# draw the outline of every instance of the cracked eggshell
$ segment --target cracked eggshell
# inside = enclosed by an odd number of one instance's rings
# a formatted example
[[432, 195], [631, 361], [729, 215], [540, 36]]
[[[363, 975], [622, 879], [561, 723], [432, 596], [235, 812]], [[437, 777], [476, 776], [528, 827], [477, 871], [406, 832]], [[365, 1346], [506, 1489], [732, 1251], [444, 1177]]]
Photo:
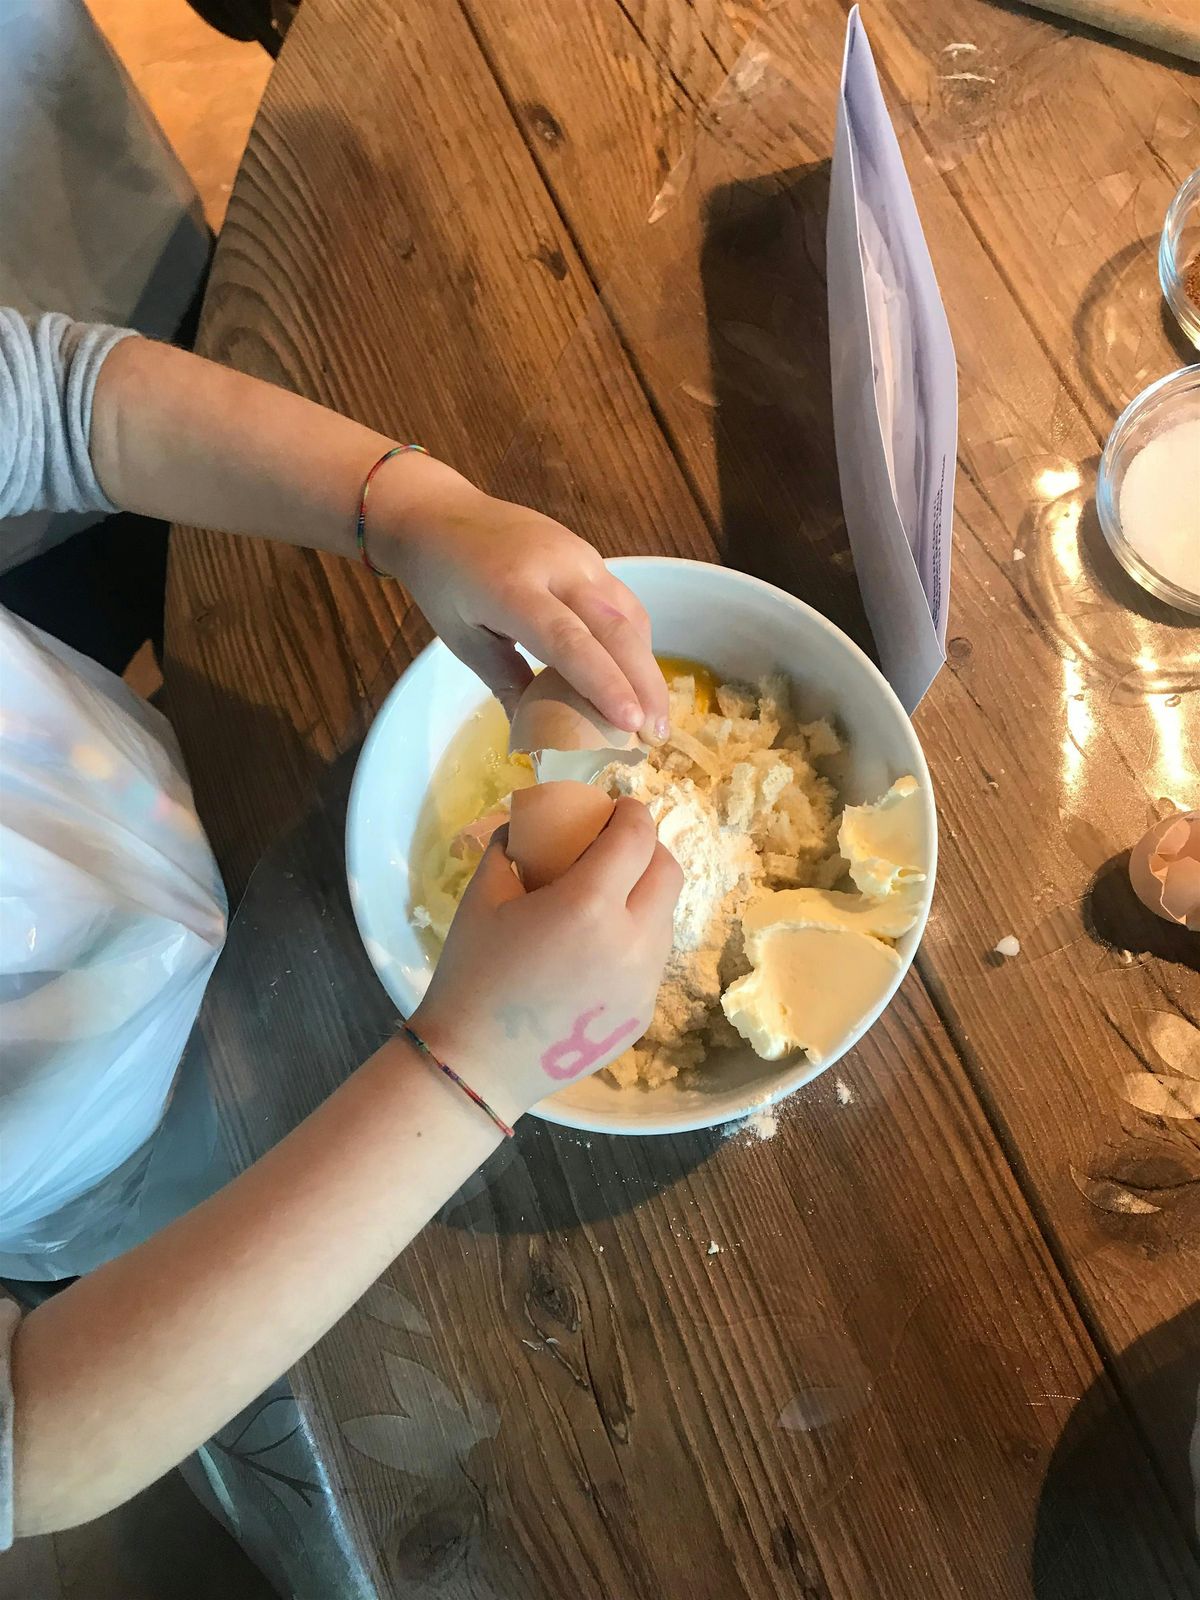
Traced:
[[509, 742], [509, 752], [521, 752], [536, 756], [545, 751], [630, 750], [640, 748], [637, 736], [608, 722], [592, 704], [574, 690], [556, 670], [548, 667], [537, 675], [521, 697], [512, 720]]
[[1144, 905], [1158, 916], [1194, 931], [1200, 931], [1200, 811], [1175, 813], [1151, 828], [1131, 850], [1128, 871], [1133, 890]]
[[533, 891], [553, 882], [571, 867], [606, 827], [615, 803], [604, 791], [586, 783], [567, 780], [539, 784], [513, 793], [508, 838], [508, 855], [517, 868], [526, 891]]
[[487, 848], [493, 834], [509, 820], [508, 811], [498, 810], [469, 823], [459, 830], [451, 842], [449, 852], [452, 857], [464, 860], [481, 857]]

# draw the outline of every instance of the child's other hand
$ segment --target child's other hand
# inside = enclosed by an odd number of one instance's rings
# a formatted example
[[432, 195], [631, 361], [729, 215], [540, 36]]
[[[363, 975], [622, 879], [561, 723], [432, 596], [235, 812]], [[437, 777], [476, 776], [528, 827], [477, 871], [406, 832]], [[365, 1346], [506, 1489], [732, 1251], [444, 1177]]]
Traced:
[[683, 880], [678, 864], [657, 838], [651, 815], [639, 801], [620, 799], [604, 832], [563, 876], [548, 887], [526, 894], [505, 854], [503, 836], [494, 838], [463, 899], [427, 994], [413, 1019], [413, 1028], [436, 1056], [448, 1063], [510, 1122], [547, 1094], [606, 1065], [643, 1034], [653, 1014], [659, 984], [672, 941], [673, 911]]
[[532, 673], [514, 646], [517, 641], [558, 671], [614, 725], [652, 737], [665, 734], [668, 705], [666, 686], [652, 652], [649, 620], [639, 601], [605, 566], [596, 550], [553, 520], [533, 510], [486, 496], [440, 462], [414, 455], [391, 480], [393, 515], [381, 523], [377, 559], [400, 577], [444, 642], [486, 682], [511, 714]]

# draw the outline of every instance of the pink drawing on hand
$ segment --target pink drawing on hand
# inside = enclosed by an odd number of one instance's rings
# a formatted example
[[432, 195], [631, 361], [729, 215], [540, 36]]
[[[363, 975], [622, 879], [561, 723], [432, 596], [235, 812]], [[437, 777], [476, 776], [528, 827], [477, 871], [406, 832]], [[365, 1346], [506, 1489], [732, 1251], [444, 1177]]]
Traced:
[[575, 1019], [570, 1035], [548, 1047], [541, 1057], [541, 1066], [546, 1074], [556, 1080], [570, 1079], [595, 1066], [601, 1059], [610, 1054], [619, 1043], [640, 1031], [640, 1025], [636, 1018], [630, 1019], [601, 1039], [593, 1040], [587, 1037], [587, 1026], [604, 1011], [603, 1005], [597, 1005]]

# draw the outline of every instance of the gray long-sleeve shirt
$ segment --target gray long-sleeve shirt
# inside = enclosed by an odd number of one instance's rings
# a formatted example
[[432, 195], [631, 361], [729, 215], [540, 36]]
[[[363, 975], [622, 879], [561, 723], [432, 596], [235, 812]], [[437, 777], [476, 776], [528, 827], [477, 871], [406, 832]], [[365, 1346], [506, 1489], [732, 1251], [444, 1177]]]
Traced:
[[[105, 494], [92, 467], [89, 446], [94, 391], [100, 368], [115, 344], [131, 334], [131, 330], [77, 323], [61, 313], [49, 313], [29, 320], [10, 308], [0, 307], [0, 521], [37, 512], [110, 512], [116, 509]], [[24, 552], [6, 549], [0, 528], [0, 571]]]

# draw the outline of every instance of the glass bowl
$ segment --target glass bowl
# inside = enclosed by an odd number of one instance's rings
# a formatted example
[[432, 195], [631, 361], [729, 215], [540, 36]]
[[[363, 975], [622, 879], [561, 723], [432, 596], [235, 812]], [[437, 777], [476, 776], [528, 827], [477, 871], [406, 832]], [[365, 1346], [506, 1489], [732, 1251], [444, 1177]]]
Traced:
[[1200, 348], [1200, 167], [1182, 183], [1168, 210], [1159, 246], [1158, 267], [1162, 291], [1182, 329], [1193, 344]]
[[[1097, 480], [1096, 503], [1100, 526], [1111, 550], [1129, 575], [1154, 596], [1185, 611], [1200, 614], [1200, 583], [1193, 589], [1158, 570], [1131, 544], [1122, 525], [1121, 510], [1122, 489], [1129, 464], [1150, 441], [1172, 426], [1192, 418], [1200, 418], [1200, 363], [1175, 371], [1146, 388], [1122, 411], [1103, 449]], [[1200, 508], [1198, 504], [1196, 538], [1200, 541]]]

